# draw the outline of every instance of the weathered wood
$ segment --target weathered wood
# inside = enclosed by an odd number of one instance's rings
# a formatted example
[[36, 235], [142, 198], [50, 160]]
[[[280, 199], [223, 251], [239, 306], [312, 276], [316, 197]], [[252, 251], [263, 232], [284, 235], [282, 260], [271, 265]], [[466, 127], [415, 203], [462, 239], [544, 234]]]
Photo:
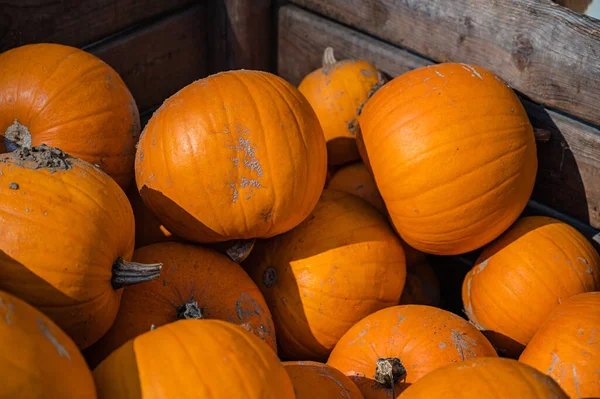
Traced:
[[[538, 147], [539, 168], [533, 198], [595, 227], [600, 227], [600, 130], [556, 112], [544, 108], [528, 101], [523, 101], [534, 127], [552, 132], [549, 141], [545, 143], [539, 142]], [[294, 84], [298, 84], [305, 75], [319, 67], [323, 50], [328, 46], [335, 48], [337, 59], [360, 58], [370, 61], [387, 74], [395, 76], [417, 67], [430, 65], [431, 61], [340, 25], [293, 6], [286, 6], [281, 9], [279, 15], [280, 22], [279, 36], [278, 73]]]
[[207, 60], [206, 43], [207, 39], [206, 8], [205, 4], [199, 4], [151, 24], [132, 31], [124, 35], [100, 42], [84, 48], [98, 56], [114, 68], [118, 72], [130, 89], [141, 111], [161, 104], [163, 100], [191, 82], [207, 75]]
[[211, 25], [208, 45], [210, 57], [209, 64], [211, 73], [216, 73], [224, 70], [247, 69], [270, 71], [274, 70], [273, 50], [275, 46], [274, 0], [211, 0], [209, 4], [209, 21]]
[[402, 0], [291, 0], [295, 3], [389, 42], [406, 48], [438, 62], [449, 61], [472, 63], [488, 69], [502, 76], [510, 85], [528, 96], [534, 101], [568, 113], [600, 126], [600, 21], [580, 14], [547, 0]]
[[0, 6], [0, 52], [25, 44], [41, 42], [55, 42], [80, 47], [136, 24], [146, 21], [166, 12], [172, 11], [195, 2], [194, 0], [97, 0], [75, 1], [59, 0], [55, 1], [39, 0], [2, 0]]

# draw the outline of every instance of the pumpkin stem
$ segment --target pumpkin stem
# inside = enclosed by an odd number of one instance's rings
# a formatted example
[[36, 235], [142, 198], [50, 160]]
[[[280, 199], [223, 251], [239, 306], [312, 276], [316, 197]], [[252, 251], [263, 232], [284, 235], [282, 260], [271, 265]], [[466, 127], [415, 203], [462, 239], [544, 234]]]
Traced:
[[188, 319], [201, 319], [204, 317], [202, 309], [199, 306], [197, 302], [192, 299], [181, 306], [177, 307], [177, 320]]
[[112, 270], [112, 276], [111, 283], [114, 290], [127, 286], [143, 282], [150, 281], [159, 277], [162, 266], [162, 263], [150, 264], [144, 264], [127, 261], [121, 258], [118, 258], [113, 265]]
[[540, 142], [544, 143], [549, 141], [551, 139], [552, 133], [549, 131], [545, 129], [539, 128], [534, 128], [533, 130], [536, 142]]
[[12, 125], [7, 128], [4, 134], [4, 142], [7, 152], [12, 152], [22, 148], [32, 149], [32, 140], [31, 135], [27, 127], [18, 122], [19, 121], [15, 119]]
[[374, 378], [377, 382], [386, 388], [392, 390], [392, 397], [396, 398], [395, 389], [395, 384], [402, 380], [406, 377], [406, 370], [399, 358], [379, 358], [376, 363], [376, 370]]
[[250, 239], [248, 240], [236, 240], [231, 247], [228, 248], [225, 252], [234, 262], [239, 263], [243, 262], [249, 255], [254, 247], [256, 239]]
[[322, 59], [322, 66], [324, 67], [332, 65], [336, 63], [337, 61], [334, 56], [334, 49], [331, 47], [327, 47], [324, 51], [324, 53]]
[[278, 278], [277, 271], [272, 267], [268, 267], [265, 271], [263, 275], [263, 283], [264, 283], [266, 287], [270, 287], [274, 285], [278, 282]]

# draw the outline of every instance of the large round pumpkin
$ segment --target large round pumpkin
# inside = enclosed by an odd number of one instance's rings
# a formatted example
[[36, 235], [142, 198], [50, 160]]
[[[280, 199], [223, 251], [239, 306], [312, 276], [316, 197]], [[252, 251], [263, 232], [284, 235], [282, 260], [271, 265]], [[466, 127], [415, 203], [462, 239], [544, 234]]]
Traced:
[[327, 48], [324, 53], [322, 67], [312, 72], [303, 79], [298, 88], [311, 104], [318, 117], [324, 132], [327, 143], [328, 163], [334, 165], [341, 165], [360, 159], [356, 143], [356, 134], [359, 127], [358, 119], [363, 106], [374, 92], [383, 84], [383, 77], [374, 65], [362, 60], [351, 60], [335, 61], [332, 48]]
[[402, 305], [381, 310], [366, 317], [352, 327], [340, 340], [332, 352], [327, 363], [345, 373], [354, 381], [361, 390], [366, 399], [388, 399], [393, 391], [398, 395], [411, 384], [438, 368], [452, 363], [464, 361], [476, 357], [497, 356], [495, 350], [486, 338], [473, 326], [462, 318], [445, 310], [423, 305]]
[[326, 189], [311, 216], [298, 227], [287, 233], [258, 244], [244, 265], [263, 293], [273, 315], [282, 357], [292, 360], [325, 360], [341, 336], [355, 323], [372, 312], [398, 303], [405, 281], [406, 271], [404, 250], [400, 241], [390, 228], [383, 216], [368, 204], [357, 197], [346, 193]]
[[43, 144], [59, 148], [67, 153], [97, 165], [125, 188], [132, 182], [135, 147], [140, 131], [140, 121], [137, 106], [130, 92], [118, 74], [108, 65], [93, 55], [76, 48], [57, 44], [33, 44], [19, 47], [0, 54], [0, 152], [11, 151], [20, 146], [37, 146]]
[[466, 313], [472, 323], [485, 333], [499, 351], [509, 357], [517, 357], [528, 343], [554, 308], [572, 296], [581, 293], [600, 289], [600, 257], [591, 244], [573, 227], [552, 218], [535, 216], [522, 218], [495, 242], [483, 251], [472, 270], [465, 276], [462, 289], [462, 297]]
[[113, 325], [106, 335], [90, 348], [86, 355], [93, 367], [112, 352], [127, 341], [156, 327], [181, 319], [197, 318], [210, 319], [219, 319], [242, 325], [246, 329], [263, 339], [276, 351], [275, 333], [270, 312], [260, 291], [243, 269], [225, 256], [207, 248], [174, 242], [152, 244], [134, 251], [133, 260], [142, 263], [161, 263], [163, 266], [160, 279], [125, 288], [118, 314]]
[[355, 384], [344, 374], [340, 371], [326, 364], [309, 361], [292, 361], [283, 363], [285, 369], [290, 377], [293, 384], [296, 395], [296, 399], [317, 399], [324, 398], [361, 399], [364, 398], [361, 392]]
[[300, 92], [282, 79], [269, 73], [243, 70], [220, 73], [192, 83], [165, 101], [148, 123], [140, 140], [136, 157], [136, 181], [143, 200], [173, 234], [193, 242], [217, 242], [238, 239], [269, 237], [286, 232], [304, 220], [313, 209], [323, 188], [326, 174], [326, 149], [324, 137], [316, 115]]
[[361, 198], [369, 203], [384, 215], [388, 215], [384, 203], [380, 195], [372, 175], [361, 161], [343, 167], [335, 172], [327, 187], [335, 190], [348, 192]]
[[199, 398], [291, 399], [295, 399], [294, 388], [287, 373], [274, 352], [260, 339], [239, 326], [219, 320], [181, 320], [158, 328], [127, 342], [100, 364], [93, 372], [100, 399]]
[[121, 295], [120, 286], [158, 277], [161, 265], [146, 266], [129, 263], [134, 249], [134, 221], [131, 207], [124, 192], [109, 176], [91, 164], [67, 156], [59, 150], [41, 146], [0, 155], [0, 225], [2, 229], [0, 236], [0, 288], [25, 300], [45, 313], [70, 335], [82, 349], [98, 340], [111, 326], [117, 314]]
[[96, 393], [92, 375], [76, 345], [67, 335], [46, 316], [20, 299], [0, 290], [0, 372], [2, 383], [0, 383], [0, 397], [29, 399], [38, 398], [96, 398]]
[[477, 399], [484, 398], [507, 399], [568, 399], [568, 397], [558, 384], [549, 377], [530, 367], [511, 359], [495, 358], [478, 358], [459, 363], [446, 366], [431, 373], [410, 387], [401, 395], [401, 399], [446, 398]]
[[600, 292], [588, 292], [571, 297], [554, 309], [540, 328], [533, 337], [520, 357], [520, 361], [531, 366], [552, 377], [573, 398], [600, 398]]
[[481, 68], [463, 64], [448, 63], [421, 68], [397, 77], [380, 89], [365, 105], [360, 120], [362, 135], [368, 158], [378, 187], [395, 227], [408, 244], [424, 252], [445, 255], [465, 253], [481, 247], [495, 239], [515, 221], [524, 208], [532, 192], [537, 169], [536, 146], [533, 131], [524, 108], [515, 94], [500, 78]]

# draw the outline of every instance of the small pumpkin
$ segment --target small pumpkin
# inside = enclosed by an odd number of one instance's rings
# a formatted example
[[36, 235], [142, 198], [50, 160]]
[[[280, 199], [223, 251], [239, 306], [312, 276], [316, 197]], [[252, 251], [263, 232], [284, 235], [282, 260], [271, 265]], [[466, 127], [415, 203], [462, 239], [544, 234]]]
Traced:
[[233, 240], [271, 237], [288, 231], [307, 217], [314, 207], [324, 186], [326, 171], [326, 149], [324, 137], [316, 115], [300, 92], [281, 78], [266, 72], [241, 70], [220, 73], [192, 83], [165, 101], [149, 121], [140, 140], [136, 156], [136, 180], [142, 199], [169, 231], [188, 241], [209, 243]]
[[486, 398], [509, 399], [568, 399], [568, 397], [558, 384], [549, 377], [530, 367], [511, 359], [499, 358], [477, 358], [449, 365], [432, 372], [411, 386], [401, 395], [401, 399], [442, 398], [451, 398], [474, 399]]
[[76, 345], [67, 335], [46, 316], [32, 306], [10, 294], [0, 291], [0, 373], [2, 380], [0, 387], [0, 398], [97, 398], [92, 375]]
[[133, 210], [135, 222], [135, 248], [138, 248], [160, 242], [175, 241], [179, 239], [168, 231], [152, 212], [145, 205], [142, 200], [136, 187], [133, 187], [127, 191], [127, 195]]
[[517, 358], [547, 317], [560, 303], [577, 294], [600, 289], [600, 257], [589, 241], [574, 228], [553, 218], [536, 216], [521, 219], [494, 243], [483, 250], [473, 268], [465, 277], [462, 289], [462, 295], [465, 311], [471, 322], [486, 334], [500, 352], [509, 357]]
[[336, 369], [323, 363], [308, 361], [290, 361], [283, 364], [293, 384], [297, 399], [335, 398], [356, 399], [364, 399], [363, 395], [356, 385], [344, 374]]
[[121, 296], [120, 287], [158, 277], [160, 273], [160, 265], [142, 265], [130, 262], [134, 246], [134, 221], [131, 207], [124, 192], [109, 176], [89, 163], [68, 156], [59, 150], [41, 146], [0, 155], [0, 223], [4, 233], [0, 234], [0, 288], [25, 300], [46, 314], [72, 337], [80, 347], [84, 348], [96, 341], [110, 328], [116, 316]]
[[258, 244], [247, 260], [243, 265], [261, 290], [273, 315], [282, 357], [291, 360], [302, 359], [324, 361], [341, 336], [358, 321], [372, 312], [398, 303], [405, 281], [406, 272], [404, 251], [401, 242], [391, 229], [382, 215], [364, 201], [350, 194], [326, 189], [313, 212], [301, 225], [289, 232]]
[[554, 309], [533, 337], [518, 360], [529, 365], [550, 376], [573, 398], [585, 398], [600, 397], [600, 291], [578, 294], [568, 299]]
[[93, 371], [99, 398], [122, 399], [154, 398], [158, 397], [173, 398], [235, 398], [258, 399], [295, 399], [294, 388], [287, 373], [274, 352], [259, 338], [237, 325], [219, 320], [178, 320], [134, 338], [114, 352]]
[[297, 88], [305, 96], [317, 114], [327, 142], [328, 163], [332, 165], [342, 165], [360, 159], [356, 143], [356, 134], [359, 127], [358, 118], [364, 105], [370, 97], [384, 82], [384, 78], [375, 66], [363, 60], [349, 60], [337, 61], [334, 56], [333, 49], [329, 47], [324, 51], [322, 67], [312, 72], [304, 78]]
[[45, 144], [52, 147], [59, 147], [66, 153], [97, 165], [119, 183], [125, 189], [132, 183], [135, 147], [140, 131], [140, 120], [136, 103], [126, 85], [115, 70], [95, 56], [77, 48], [58, 44], [42, 43], [21, 46], [0, 54], [0, 153], [14, 150], [22, 146], [30, 147]]
[[443, 366], [477, 357], [493, 357], [498, 356], [491, 344], [475, 327], [457, 315], [441, 309], [422, 305], [400, 305], [381, 310], [366, 317], [357, 323], [343, 335], [333, 350], [327, 363], [348, 375], [358, 386], [366, 399], [381, 399], [395, 397], [412, 384], [418, 381], [429, 373]]
[[366, 104], [360, 118], [361, 133], [367, 156], [379, 190], [397, 230], [409, 245], [424, 252], [441, 255], [461, 254], [477, 249], [494, 240], [514, 222], [523, 210], [532, 192], [537, 168], [536, 145], [533, 130], [524, 108], [515, 93], [497, 76], [481, 68], [465, 64], [445, 63], [417, 69], [397, 77], [378, 90]]
[[407, 265], [407, 272], [406, 283], [400, 300], [400, 304], [417, 304], [433, 306], [440, 306], [440, 287], [438, 279], [432, 268], [426, 260], [416, 263]]
[[156, 327], [182, 319], [219, 319], [242, 325], [246, 329], [258, 336], [276, 350], [275, 332], [270, 312], [260, 291], [243, 269], [225, 256], [207, 248], [175, 242], [164, 242], [136, 249], [132, 260], [141, 263], [159, 263], [163, 265], [160, 279], [125, 288], [117, 317], [113, 325], [106, 335], [90, 348], [86, 356], [93, 367], [124, 343]]
[[374, 180], [372, 176], [366, 167], [362, 162], [358, 162], [343, 167], [336, 172], [331, 179], [328, 188], [336, 190], [348, 192], [361, 198], [369, 203], [384, 215], [388, 215], [384, 203], [379, 193]]

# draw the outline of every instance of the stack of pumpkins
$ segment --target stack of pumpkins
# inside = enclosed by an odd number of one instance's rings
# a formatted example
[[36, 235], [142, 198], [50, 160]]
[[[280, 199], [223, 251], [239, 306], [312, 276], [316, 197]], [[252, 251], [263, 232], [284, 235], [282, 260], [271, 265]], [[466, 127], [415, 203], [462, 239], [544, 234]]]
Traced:
[[[532, 192], [537, 166], [535, 137], [525, 111], [515, 94], [500, 78], [481, 68], [462, 64], [441, 64], [411, 71], [388, 82], [374, 66], [364, 61], [336, 61], [330, 48], [325, 51], [322, 68], [308, 75], [297, 89], [276, 75], [255, 71], [227, 71], [194, 82], [163, 102], [141, 134], [137, 106], [123, 81], [108, 65], [83, 51], [61, 45], [41, 44], [20, 47], [0, 54], [0, 242], [0, 397], [123, 398], [307, 398], [344, 397], [354, 399], [440, 397], [558, 398], [600, 396], [600, 292], [600, 258], [590, 243], [573, 228], [549, 217], [519, 218]], [[440, 308], [439, 284], [425, 254], [451, 255], [464, 253], [485, 248], [462, 285], [467, 320]]]

